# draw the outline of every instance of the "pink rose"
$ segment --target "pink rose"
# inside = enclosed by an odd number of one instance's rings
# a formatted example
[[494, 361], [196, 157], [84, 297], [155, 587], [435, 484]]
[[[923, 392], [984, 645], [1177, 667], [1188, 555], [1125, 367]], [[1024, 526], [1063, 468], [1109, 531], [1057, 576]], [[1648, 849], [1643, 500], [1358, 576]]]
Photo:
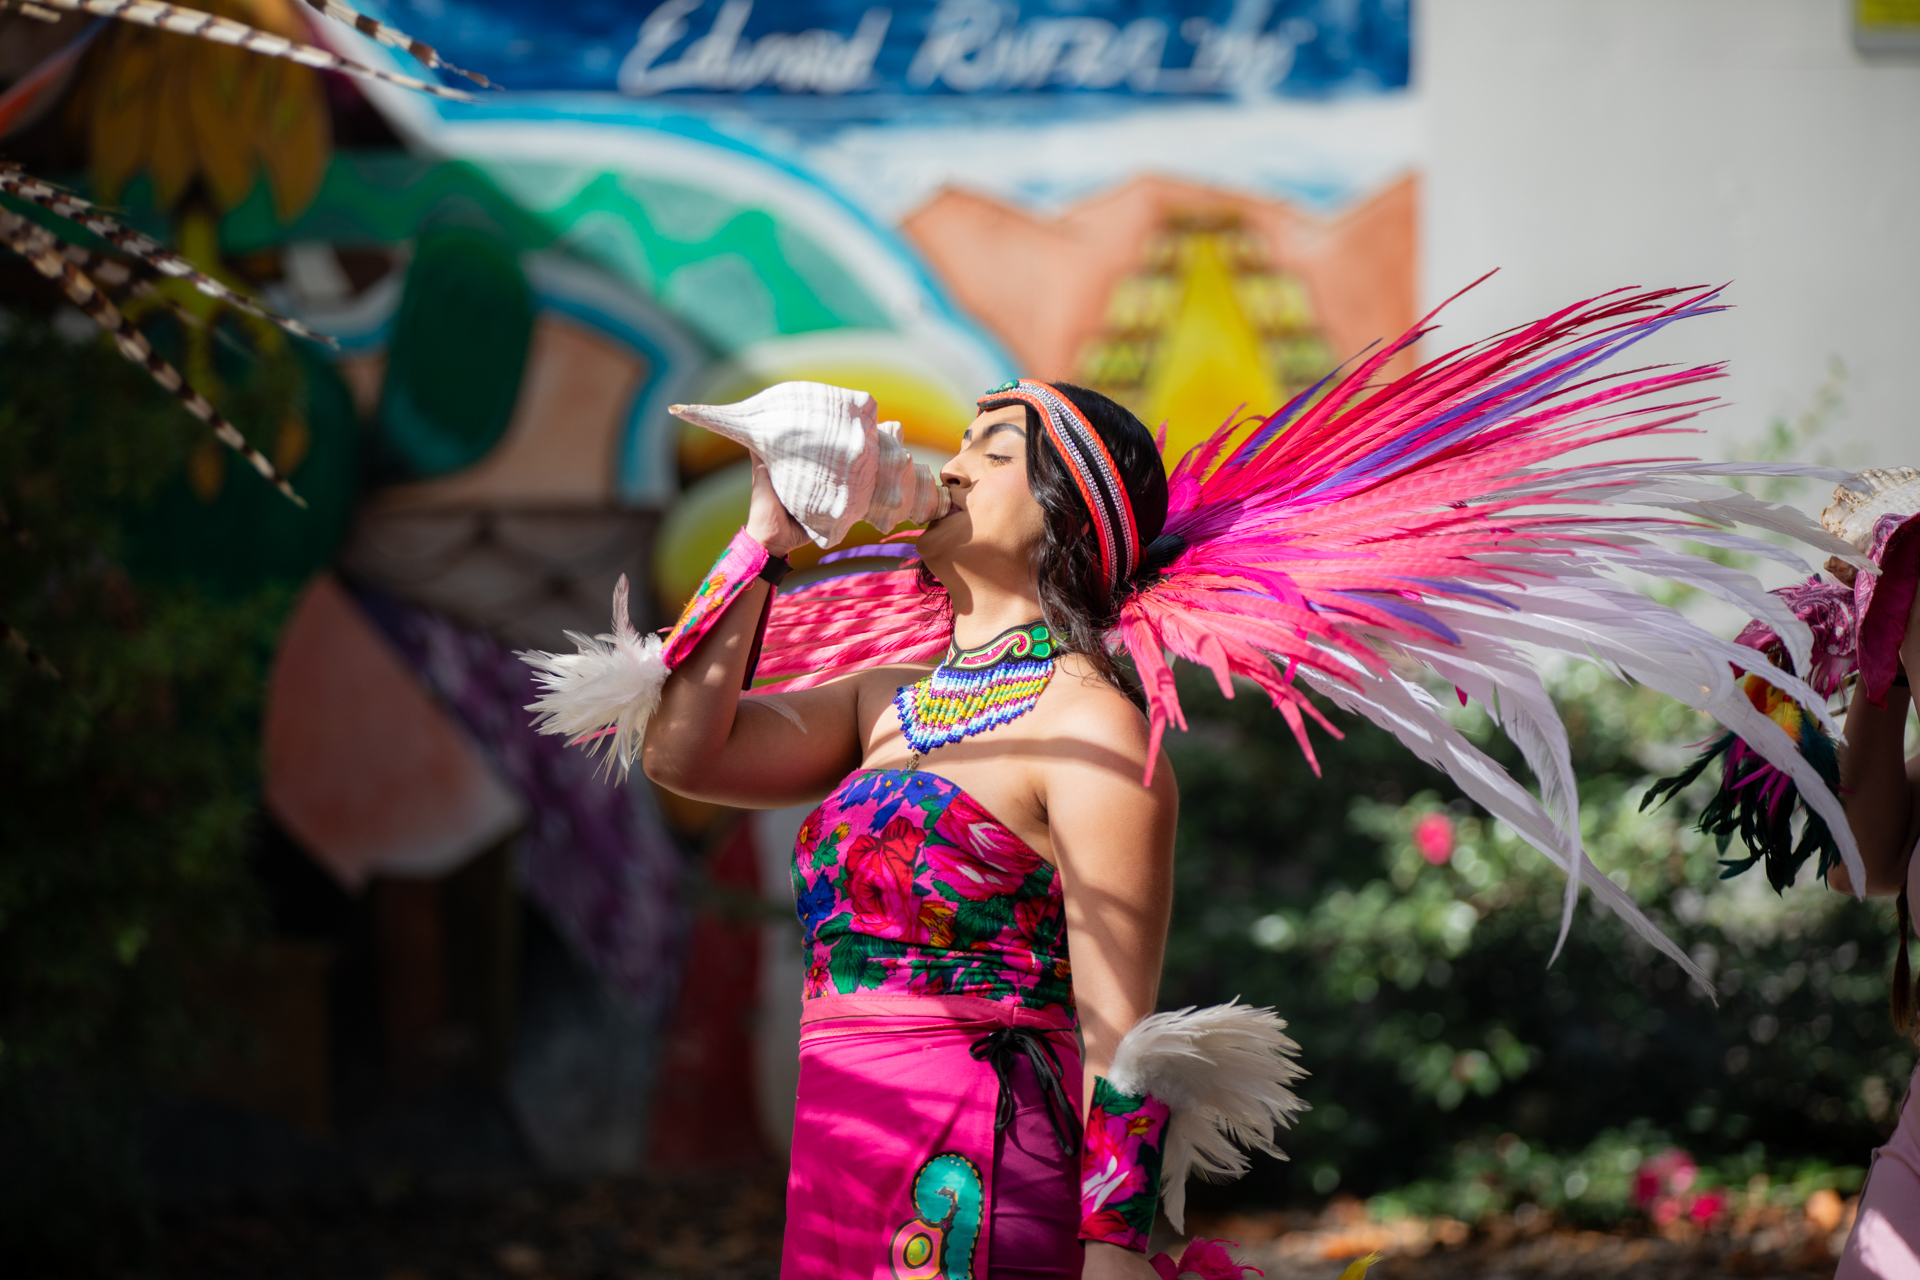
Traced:
[[995, 862], [972, 851], [929, 840], [918, 852], [930, 876], [951, 893], [971, 902], [1012, 894], [1025, 878], [1025, 869]]
[[1060, 930], [1061, 907], [1058, 900], [1050, 897], [1024, 899], [1015, 905], [1013, 915], [1013, 929], [1022, 941], [1031, 945], [1039, 940], [1043, 933], [1058, 937]]
[[1146, 1187], [1145, 1173], [1136, 1154], [1141, 1139], [1130, 1134], [1124, 1117], [1116, 1122], [1096, 1110], [1089, 1118], [1082, 1158], [1082, 1183], [1081, 1196], [1083, 1211], [1099, 1209], [1112, 1202], [1125, 1200]]
[[1080, 1231], [1080, 1238], [1114, 1243], [1126, 1248], [1144, 1249], [1147, 1241], [1119, 1213], [1110, 1209], [1101, 1209], [1083, 1216]]
[[1439, 866], [1445, 864], [1449, 859], [1454, 847], [1454, 827], [1451, 819], [1442, 813], [1430, 813], [1421, 817], [1414, 825], [1412, 832], [1413, 843], [1423, 857], [1430, 865]]
[[907, 818], [895, 818], [877, 836], [870, 833], [860, 837], [846, 853], [847, 878], [845, 888], [855, 910], [854, 930], [876, 937], [898, 939], [907, 935], [917, 924], [913, 878], [915, 856], [924, 837], [920, 828]]

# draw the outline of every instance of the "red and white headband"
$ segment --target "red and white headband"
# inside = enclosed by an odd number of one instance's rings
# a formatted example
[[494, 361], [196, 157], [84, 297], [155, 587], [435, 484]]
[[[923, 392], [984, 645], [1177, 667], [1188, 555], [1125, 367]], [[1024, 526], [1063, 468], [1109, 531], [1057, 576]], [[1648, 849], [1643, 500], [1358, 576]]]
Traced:
[[987, 392], [978, 403], [1017, 399], [1039, 412], [1057, 453], [1067, 464], [1088, 507], [1098, 538], [1103, 573], [1109, 593], [1127, 581], [1140, 563], [1142, 550], [1130, 498], [1104, 442], [1078, 407], [1047, 382], [1021, 378]]

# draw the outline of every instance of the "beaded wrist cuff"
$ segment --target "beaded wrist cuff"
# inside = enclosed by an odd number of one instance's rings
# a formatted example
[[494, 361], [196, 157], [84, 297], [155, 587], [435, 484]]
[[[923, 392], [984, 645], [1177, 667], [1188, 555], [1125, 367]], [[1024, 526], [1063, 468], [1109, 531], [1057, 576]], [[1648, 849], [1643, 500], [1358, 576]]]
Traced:
[[1116, 1089], [1104, 1078], [1096, 1078], [1092, 1103], [1087, 1116], [1081, 1166], [1081, 1240], [1104, 1242], [1145, 1253], [1158, 1206], [1166, 1128], [1170, 1112], [1167, 1105], [1148, 1095], [1127, 1095]]
[[[661, 657], [668, 670], [674, 670], [688, 657], [736, 598], [760, 577], [770, 558], [766, 549], [743, 529], [735, 535], [686, 605], [679, 619], [663, 642]], [[750, 659], [746, 676], [748, 683], [752, 678], [754, 664]], [[757, 634], [754, 651], [756, 657], [759, 646]], [[763, 608], [761, 627], [765, 626], [765, 612]]]

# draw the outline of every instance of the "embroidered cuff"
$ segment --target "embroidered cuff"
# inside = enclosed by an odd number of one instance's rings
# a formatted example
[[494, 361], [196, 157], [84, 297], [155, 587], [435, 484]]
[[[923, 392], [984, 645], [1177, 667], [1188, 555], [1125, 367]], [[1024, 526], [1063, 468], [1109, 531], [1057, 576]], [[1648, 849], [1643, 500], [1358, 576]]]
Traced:
[[1081, 1240], [1106, 1242], [1145, 1253], [1158, 1206], [1166, 1128], [1170, 1112], [1167, 1105], [1148, 1095], [1125, 1095], [1103, 1078], [1096, 1078], [1092, 1103], [1087, 1116], [1081, 1166]]
[[[668, 670], [674, 670], [686, 659], [738, 596], [760, 577], [772, 558], [764, 547], [743, 529], [735, 535], [686, 605], [662, 646], [661, 657]], [[752, 679], [754, 662], [750, 659], [746, 676], [748, 683]], [[756, 658], [759, 644], [757, 635], [753, 653]], [[765, 626], [765, 612], [763, 608], [761, 627]]]

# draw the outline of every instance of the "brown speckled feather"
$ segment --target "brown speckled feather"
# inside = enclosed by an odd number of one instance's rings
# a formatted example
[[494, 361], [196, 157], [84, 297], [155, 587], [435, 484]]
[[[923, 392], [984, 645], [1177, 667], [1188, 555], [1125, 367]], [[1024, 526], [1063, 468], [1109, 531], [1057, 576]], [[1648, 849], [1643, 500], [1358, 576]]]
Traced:
[[48, 9], [92, 14], [234, 46], [250, 52], [287, 59], [310, 67], [386, 82], [457, 101], [473, 101], [471, 94], [414, 77], [369, 67], [341, 57], [326, 50], [195, 9], [153, 0], [36, 0]]
[[427, 66], [456, 74], [484, 87], [493, 88], [499, 87], [482, 75], [465, 70], [444, 61], [434, 48], [388, 25], [361, 13], [338, 0], [304, 0], [316, 11], [353, 26], [360, 33], [383, 44], [404, 50]]
[[60, 241], [51, 233], [15, 215], [0, 215], [0, 240], [27, 260], [40, 274], [59, 284], [70, 300], [112, 337], [124, 356], [143, 367], [192, 414], [208, 425], [222, 442], [242, 455], [253, 468], [299, 506], [307, 505], [264, 455], [252, 446], [170, 363], [163, 359], [91, 279], [65, 258]]
[[118, 222], [81, 197], [47, 184], [0, 160], [0, 191], [41, 207], [74, 222], [161, 273], [187, 282], [200, 292], [257, 317], [271, 321], [295, 335], [337, 347], [335, 340], [296, 321], [275, 315], [251, 299], [194, 267], [190, 262], [146, 236]]

